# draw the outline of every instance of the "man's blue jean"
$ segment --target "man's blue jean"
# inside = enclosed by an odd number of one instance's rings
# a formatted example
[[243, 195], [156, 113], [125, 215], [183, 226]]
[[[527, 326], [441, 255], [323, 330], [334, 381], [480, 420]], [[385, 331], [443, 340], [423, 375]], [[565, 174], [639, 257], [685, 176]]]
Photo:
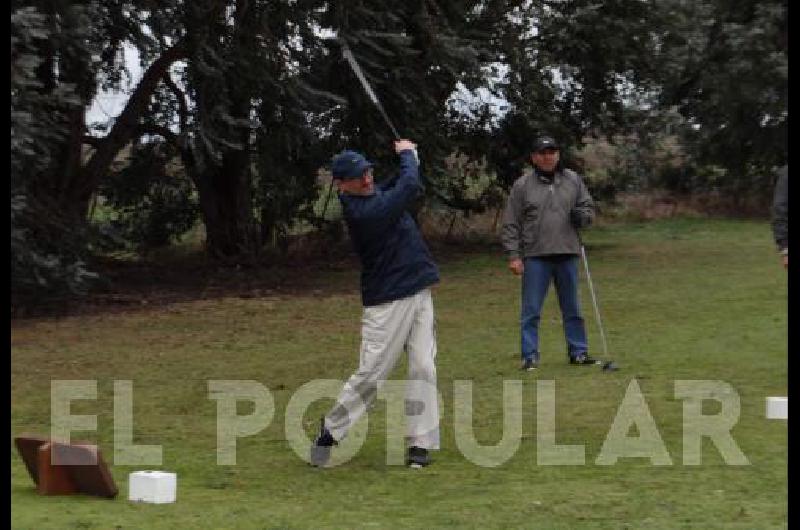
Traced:
[[552, 279], [555, 284], [561, 311], [568, 355], [572, 357], [587, 353], [587, 340], [584, 322], [580, 312], [578, 296], [578, 257], [573, 255], [560, 255], [525, 258], [522, 286], [521, 329], [522, 359], [539, 361], [539, 336], [538, 331], [543, 303]]

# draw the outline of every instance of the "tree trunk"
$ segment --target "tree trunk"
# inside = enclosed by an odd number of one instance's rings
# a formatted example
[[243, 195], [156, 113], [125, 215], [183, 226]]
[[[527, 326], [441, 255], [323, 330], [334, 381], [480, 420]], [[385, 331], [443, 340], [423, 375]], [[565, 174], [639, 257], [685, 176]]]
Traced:
[[59, 159], [61, 165], [50, 173], [57, 182], [57, 189], [54, 197], [62, 211], [68, 218], [77, 222], [82, 222], [87, 219], [91, 197], [95, 191], [94, 187], [87, 195], [82, 189], [80, 182], [83, 177], [82, 157], [83, 139], [85, 128], [85, 108], [77, 107], [68, 112], [69, 126], [69, 135], [64, 143], [61, 155]]
[[252, 211], [249, 168], [249, 157], [247, 151], [233, 151], [225, 154], [221, 165], [207, 164], [201, 171], [188, 154], [184, 158], [188, 173], [197, 188], [202, 218], [206, 231], [206, 250], [212, 257], [222, 259], [234, 258], [239, 256], [252, 257], [257, 254], [260, 247], [257, 228]]
[[[186, 167], [197, 188], [202, 217], [206, 230], [206, 249], [211, 256], [218, 259], [251, 258], [258, 254], [260, 248], [258, 226], [253, 208], [251, 188], [252, 182], [250, 165], [251, 159], [251, 149], [250, 128], [240, 125], [229, 125], [227, 129], [222, 127], [213, 134], [228, 141], [216, 146], [221, 152], [221, 161], [217, 163], [204, 153], [205, 162], [199, 165], [192, 157]], [[251, 101], [246, 88], [238, 85], [235, 79], [236, 72], [232, 70], [223, 87], [212, 84], [198, 83], [195, 94], [197, 107], [201, 113], [199, 123], [212, 123], [216, 120], [210, 115], [202, 115], [212, 111], [216, 105], [224, 105], [226, 114], [241, 123], [250, 119]], [[245, 37], [241, 29], [246, 23], [255, 24], [254, 20], [248, 18], [249, 1], [237, 0], [234, 15], [234, 29], [233, 42]], [[203, 80], [203, 74], [198, 71], [198, 79]], [[224, 91], [226, 98], [215, 91]]]

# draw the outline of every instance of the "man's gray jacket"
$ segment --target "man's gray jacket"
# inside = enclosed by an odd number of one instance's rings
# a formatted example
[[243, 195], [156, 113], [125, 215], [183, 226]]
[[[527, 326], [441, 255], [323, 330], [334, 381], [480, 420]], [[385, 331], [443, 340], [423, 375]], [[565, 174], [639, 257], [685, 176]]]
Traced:
[[594, 216], [594, 205], [587, 188], [579, 175], [570, 169], [557, 170], [550, 184], [534, 171], [519, 178], [511, 188], [504, 215], [501, 238], [503, 246], [509, 258], [522, 258], [562, 254], [580, 254], [580, 244], [577, 229], [590, 225]]
[[788, 166], [784, 166], [779, 172], [774, 194], [772, 209], [772, 223], [774, 238], [779, 250], [783, 251], [788, 248]]

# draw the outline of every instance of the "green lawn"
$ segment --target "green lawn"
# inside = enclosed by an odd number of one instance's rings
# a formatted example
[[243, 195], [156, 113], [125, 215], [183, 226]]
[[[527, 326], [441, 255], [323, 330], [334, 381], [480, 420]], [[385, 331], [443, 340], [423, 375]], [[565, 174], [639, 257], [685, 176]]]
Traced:
[[[113, 501], [84, 497], [40, 497], [11, 444], [12, 528], [783, 528], [787, 527], [787, 422], [764, 419], [765, 397], [787, 394], [787, 278], [774, 251], [767, 222], [700, 220], [671, 220], [645, 224], [611, 225], [588, 230], [585, 239], [610, 351], [622, 370], [614, 373], [567, 365], [555, 295], [549, 295], [542, 321], [542, 367], [535, 373], [518, 372], [519, 280], [510, 275], [496, 247], [461, 252], [441, 262], [442, 282], [433, 295], [438, 314], [439, 384], [443, 402], [442, 447], [430, 469], [416, 470], [386, 465], [386, 407], [380, 400], [370, 414], [367, 440], [360, 452], [344, 465], [319, 471], [302, 462], [286, 441], [283, 413], [294, 390], [314, 379], [345, 379], [356, 365], [360, 309], [356, 271], [331, 271], [327, 283], [353, 287], [344, 295], [338, 288], [297, 297], [201, 300], [125, 313], [12, 322], [12, 434], [50, 430], [50, 380], [97, 379], [98, 399], [73, 402], [71, 414], [97, 414], [98, 432], [75, 432], [72, 437], [97, 440], [110, 463], [114, 463], [113, 380], [134, 381], [134, 442], [163, 446], [163, 465], [111, 466], [121, 494]], [[683, 465], [683, 400], [675, 396], [675, 380], [710, 380], [728, 382], [740, 397], [741, 413], [731, 435], [751, 464], [728, 466], [712, 441], [703, 441], [701, 465]], [[208, 398], [209, 379], [256, 379], [275, 397], [275, 417], [266, 429], [237, 443], [237, 466], [216, 466], [216, 402]], [[468, 461], [455, 446], [452, 398], [456, 379], [473, 381], [475, 437], [483, 444], [499, 443], [503, 430], [502, 395], [503, 380], [523, 380], [523, 440], [512, 458], [496, 468], [481, 467]], [[636, 378], [673, 464], [655, 467], [645, 458], [624, 458], [609, 467], [595, 462], [630, 381]], [[536, 380], [556, 381], [556, 444], [584, 444], [587, 465], [537, 466]], [[168, 505], [133, 504], [127, 501], [127, 476], [138, 469], [162, 469], [178, 473], [178, 502]], [[581, 293], [593, 353], [603, 355], [586, 285]], [[303, 416], [309, 434], [331, 400], [319, 400]], [[704, 404], [704, 414], [715, 415], [721, 407], [712, 400]], [[238, 414], [250, 414], [253, 406], [242, 403]], [[399, 366], [393, 377], [401, 380], [405, 369]]]

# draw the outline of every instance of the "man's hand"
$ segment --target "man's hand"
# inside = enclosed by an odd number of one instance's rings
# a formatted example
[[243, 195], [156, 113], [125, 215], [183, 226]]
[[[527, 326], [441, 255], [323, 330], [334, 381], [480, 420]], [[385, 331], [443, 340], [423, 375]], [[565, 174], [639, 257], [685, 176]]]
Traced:
[[416, 151], [417, 147], [415, 143], [405, 139], [395, 140], [394, 146], [396, 153], [400, 154], [399, 153], [405, 150], [412, 150]]
[[509, 261], [509, 268], [514, 274], [518, 276], [523, 274], [524, 269], [524, 265], [522, 260], [518, 258], [514, 258]]
[[590, 224], [590, 219], [585, 213], [581, 211], [573, 208], [570, 212], [570, 220], [573, 226], [577, 229], [584, 228]]
[[782, 262], [785, 269], [788, 269], [788, 254], [786, 254], [782, 256]]

